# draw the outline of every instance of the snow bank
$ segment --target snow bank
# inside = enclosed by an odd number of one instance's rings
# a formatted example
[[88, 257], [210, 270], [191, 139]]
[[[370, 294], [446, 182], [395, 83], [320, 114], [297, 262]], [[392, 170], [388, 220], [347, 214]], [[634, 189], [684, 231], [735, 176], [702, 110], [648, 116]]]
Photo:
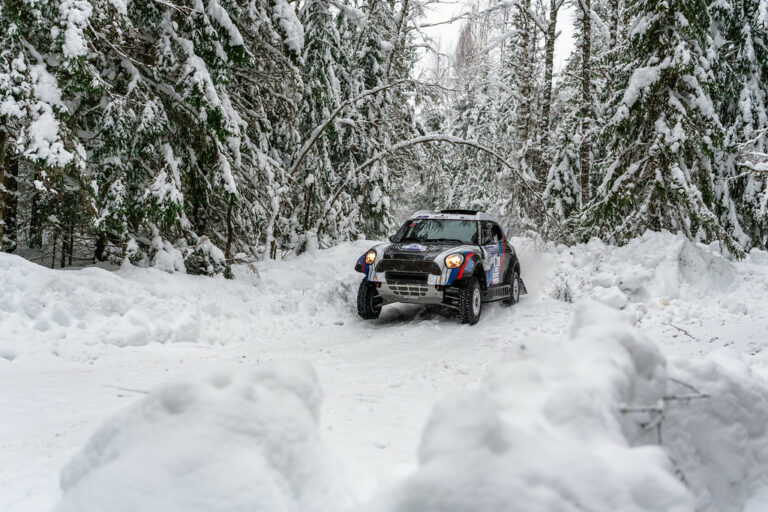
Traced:
[[442, 512], [471, 510], [538, 511], [650, 511], [741, 510], [749, 498], [765, 483], [768, 441], [768, 386], [737, 359], [727, 365], [711, 361], [668, 361], [642, 331], [631, 325], [631, 315], [591, 301], [577, 304], [569, 341], [563, 344], [541, 340], [526, 341], [508, 360], [490, 370], [480, 389], [450, 396], [436, 406], [421, 439], [419, 470], [376, 503], [363, 509], [391, 512]]
[[59, 512], [132, 512], [139, 511], [230, 512], [329, 511], [349, 505], [350, 496], [339, 474], [338, 465], [318, 434], [318, 417], [321, 398], [315, 373], [309, 365], [298, 363], [273, 363], [232, 371], [213, 372], [202, 377], [182, 379], [160, 386], [139, 402], [106, 422], [61, 473], [62, 500], [55, 510]]
[[564, 345], [545, 342], [521, 345], [514, 357], [490, 370], [481, 389], [449, 397], [436, 407], [422, 437], [419, 470], [392, 493], [378, 509], [393, 512], [441, 512], [471, 510], [538, 511], [598, 510], [627, 512], [636, 510], [691, 511], [694, 502], [682, 483], [674, 475], [674, 468], [661, 448], [652, 446], [633, 447], [627, 438], [628, 419], [619, 411], [629, 405], [645, 405], [661, 394], [665, 380], [665, 363], [660, 353], [640, 332], [627, 325], [617, 311], [594, 303], [579, 306], [572, 328], [572, 340]]
[[768, 481], [768, 382], [756, 375], [735, 350], [724, 349], [713, 353], [702, 359], [674, 359], [670, 361], [670, 379], [667, 395], [680, 397], [704, 395], [704, 398], [678, 399], [668, 402], [664, 410], [664, 419], [661, 427], [662, 443], [676, 463], [681, 476], [697, 498], [697, 511], [742, 511], [751, 496], [765, 491]]
[[622, 247], [609, 246], [597, 239], [572, 247], [558, 246], [554, 273], [549, 293], [557, 298], [572, 301], [582, 298], [592, 298], [616, 307], [623, 307], [628, 303], [648, 303], [701, 296], [715, 293], [719, 296], [733, 287], [737, 280], [737, 266], [725, 258], [714, 248], [688, 241], [684, 236], [650, 231]]
[[41, 350], [74, 350], [76, 346], [106, 344], [121, 347], [174, 342], [217, 344], [244, 343], [279, 332], [304, 329], [312, 325], [326, 325], [355, 320], [354, 302], [360, 277], [353, 269], [355, 259], [370, 246], [367, 242], [341, 245], [330, 250], [307, 253], [289, 260], [259, 264], [258, 274], [246, 267], [235, 268], [236, 280], [183, 275], [171, 275], [156, 269], [139, 268], [128, 265], [115, 272], [93, 267], [68, 271], [51, 270], [13, 255], [0, 252], [0, 333], [0, 353], [15, 357], [27, 352]]

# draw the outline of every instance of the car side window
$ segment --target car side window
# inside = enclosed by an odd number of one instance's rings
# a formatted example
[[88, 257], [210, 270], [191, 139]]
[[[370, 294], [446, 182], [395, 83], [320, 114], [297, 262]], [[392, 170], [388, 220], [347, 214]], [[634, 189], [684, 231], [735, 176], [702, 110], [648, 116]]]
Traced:
[[501, 228], [497, 225], [499, 224], [491, 223], [491, 239], [492, 239], [494, 243], [500, 243], [502, 240], [502, 233]]
[[492, 223], [488, 221], [481, 221], [481, 239], [482, 245], [489, 245], [493, 244], [492, 229]]

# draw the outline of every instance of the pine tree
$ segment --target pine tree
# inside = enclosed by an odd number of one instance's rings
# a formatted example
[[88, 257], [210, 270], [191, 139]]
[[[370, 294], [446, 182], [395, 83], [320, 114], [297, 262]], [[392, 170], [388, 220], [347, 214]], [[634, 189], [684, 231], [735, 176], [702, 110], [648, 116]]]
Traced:
[[712, 154], [722, 139], [722, 129], [710, 96], [711, 72], [706, 53], [709, 16], [704, 1], [672, 1], [660, 3], [647, 0], [639, 0], [630, 7], [633, 20], [630, 31], [631, 40], [627, 54], [628, 79], [614, 88], [625, 91], [606, 131], [606, 143], [613, 157], [593, 202], [585, 213], [588, 232], [622, 244], [649, 229], [669, 229], [699, 240], [721, 240], [733, 251], [739, 252], [735, 244], [714, 213]]
[[[33, 226], [31, 245], [39, 248], [43, 242], [43, 229], [54, 230], [56, 238], [64, 228], [69, 246], [62, 262], [72, 259], [71, 242], [75, 223], [86, 224], [90, 221], [92, 189], [85, 165], [85, 152], [70, 122], [71, 106], [65, 98], [67, 74], [77, 72], [88, 48], [82, 33], [84, 20], [89, 14], [89, 5], [46, 3], [38, 5], [25, 2], [9, 1], [0, 6], [0, 128], [0, 247], [2, 243], [6, 215], [11, 205], [15, 219], [19, 195], [32, 199], [34, 206], [31, 213]], [[15, 239], [8, 247], [15, 247]]]
[[[579, 129], [581, 111], [581, 88], [578, 82], [571, 80], [561, 80], [554, 89], [553, 111], [554, 115], [551, 123], [555, 126], [552, 155], [543, 197], [547, 210], [544, 227], [545, 233], [553, 233], [559, 226], [568, 226], [582, 207], [581, 194], [579, 155], [580, 144]], [[566, 76], [576, 76], [580, 65], [580, 55], [575, 52], [566, 64], [565, 70]]]
[[720, 177], [715, 188], [721, 207], [717, 213], [744, 249], [754, 246], [765, 247], [768, 242], [768, 180], [760, 174], [748, 172], [737, 166], [739, 148], [748, 153], [768, 153], [768, 137], [763, 133], [768, 124], [768, 4], [755, 0], [724, 0], [713, 3], [711, 9], [712, 54], [715, 58], [713, 65], [716, 87], [714, 97], [717, 111], [726, 130], [724, 147], [717, 149], [716, 168]]

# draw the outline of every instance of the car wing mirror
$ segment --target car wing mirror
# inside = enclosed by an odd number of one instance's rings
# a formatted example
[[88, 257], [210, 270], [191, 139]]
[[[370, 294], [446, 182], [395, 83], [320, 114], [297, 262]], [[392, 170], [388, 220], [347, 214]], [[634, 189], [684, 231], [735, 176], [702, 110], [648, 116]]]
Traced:
[[390, 242], [395, 242], [396, 235], [390, 235], [388, 238]]

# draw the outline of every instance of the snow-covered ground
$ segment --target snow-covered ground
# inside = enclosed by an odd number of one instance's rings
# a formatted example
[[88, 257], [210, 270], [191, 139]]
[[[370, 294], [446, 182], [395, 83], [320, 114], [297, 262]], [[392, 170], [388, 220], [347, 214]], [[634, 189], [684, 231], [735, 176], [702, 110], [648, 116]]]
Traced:
[[488, 305], [478, 326], [462, 326], [439, 309], [401, 305], [387, 306], [377, 322], [357, 319], [353, 302], [360, 277], [351, 267], [370, 243], [361, 242], [258, 265], [258, 274], [243, 266], [233, 282], [136, 268], [51, 271], [11, 255], [0, 254], [0, 510], [12, 512], [59, 509], [68, 512], [148, 510], [251, 511], [378, 510], [382, 511], [537, 510], [765, 510], [768, 506], [768, 308], [768, 253], [754, 251], [743, 262], [726, 261], [717, 251], [669, 234], [649, 234], [620, 249], [595, 241], [576, 247], [537, 246], [529, 240], [515, 240], [529, 294], [511, 309]]

